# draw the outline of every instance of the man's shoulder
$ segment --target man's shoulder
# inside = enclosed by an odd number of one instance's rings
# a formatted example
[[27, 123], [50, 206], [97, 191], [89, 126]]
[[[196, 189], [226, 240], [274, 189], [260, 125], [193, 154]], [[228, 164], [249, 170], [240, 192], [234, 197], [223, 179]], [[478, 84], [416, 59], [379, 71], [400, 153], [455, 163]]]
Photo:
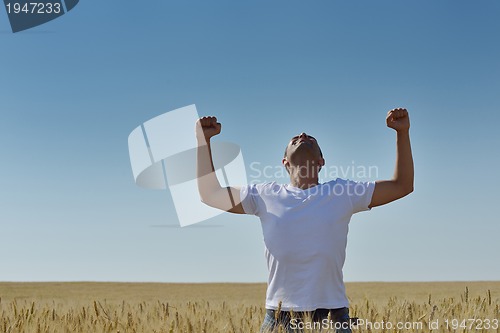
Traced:
[[351, 180], [342, 178], [341, 178], [335, 178], [335, 179], [328, 181], [322, 184], [324, 186], [332, 186], [339, 185], [337, 186], [344, 185], [348, 184]]
[[328, 193], [333, 193], [337, 195], [347, 194], [349, 193], [351, 188], [356, 186], [357, 182], [353, 180], [344, 178], [336, 178], [334, 179], [329, 181], [322, 184], [323, 185], [325, 189], [329, 191]]
[[342, 178], [336, 178], [327, 182], [323, 183], [323, 185], [337, 185], [335, 184], [342, 185], [350, 185], [359, 183], [361, 181], [352, 180], [354, 179]]
[[261, 192], [265, 190], [279, 190], [283, 185], [284, 184], [280, 184], [275, 181], [267, 181], [269, 182], [257, 183], [252, 183], [245, 186], [248, 190], [254, 191]]
[[246, 186], [251, 187], [267, 187], [278, 186], [282, 184], [279, 184], [275, 181], [266, 181], [268, 182], [255, 183], [251, 183]]

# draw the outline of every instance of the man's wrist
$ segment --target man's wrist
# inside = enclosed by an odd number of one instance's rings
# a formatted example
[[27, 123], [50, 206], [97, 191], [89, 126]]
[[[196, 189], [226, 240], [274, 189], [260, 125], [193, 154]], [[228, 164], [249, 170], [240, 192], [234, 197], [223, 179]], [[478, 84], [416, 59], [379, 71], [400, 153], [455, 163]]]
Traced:
[[409, 135], [409, 127], [408, 129], [404, 129], [403, 131], [403, 129], [399, 130], [396, 131], [398, 136], [405, 136]]
[[210, 138], [207, 138], [203, 135], [199, 136], [198, 134], [196, 137], [198, 144], [210, 144]]

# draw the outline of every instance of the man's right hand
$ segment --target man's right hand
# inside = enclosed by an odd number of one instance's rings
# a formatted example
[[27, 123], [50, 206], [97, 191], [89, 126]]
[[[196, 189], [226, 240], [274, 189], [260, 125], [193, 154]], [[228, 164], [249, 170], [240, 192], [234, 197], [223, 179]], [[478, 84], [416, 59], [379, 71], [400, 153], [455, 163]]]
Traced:
[[214, 136], [220, 134], [221, 130], [221, 124], [217, 122], [217, 118], [213, 116], [206, 116], [199, 119], [196, 123], [196, 134], [198, 139], [204, 138], [208, 142], [209, 139]]

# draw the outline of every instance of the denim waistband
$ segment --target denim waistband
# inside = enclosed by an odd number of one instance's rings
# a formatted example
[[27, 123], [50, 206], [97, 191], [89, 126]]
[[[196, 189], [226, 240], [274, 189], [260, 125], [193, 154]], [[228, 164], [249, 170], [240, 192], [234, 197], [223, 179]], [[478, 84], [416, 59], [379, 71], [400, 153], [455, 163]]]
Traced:
[[[344, 322], [349, 321], [349, 311], [347, 307], [331, 309], [325, 309], [321, 308], [311, 311], [293, 311], [293, 315], [298, 318], [310, 317], [314, 321], [320, 321], [328, 317], [330, 313], [330, 319], [337, 322]], [[266, 312], [268, 315], [281, 321], [289, 321], [291, 317], [291, 311], [280, 311], [280, 313], [276, 314], [277, 310], [270, 309], [266, 309]]]

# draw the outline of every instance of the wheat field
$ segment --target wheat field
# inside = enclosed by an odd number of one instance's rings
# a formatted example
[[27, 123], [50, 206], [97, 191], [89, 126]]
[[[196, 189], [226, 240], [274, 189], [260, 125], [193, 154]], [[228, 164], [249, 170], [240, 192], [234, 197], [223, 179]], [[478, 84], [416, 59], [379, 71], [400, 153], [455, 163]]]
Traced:
[[[8, 333], [21, 332], [37, 333], [62, 332], [115, 332], [168, 332], [204, 333], [233, 332], [258, 332], [264, 316], [265, 284], [173, 284], [151, 283], [94, 283], [90, 282], [52, 283], [5, 283], [0, 283], [0, 332]], [[350, 314], [363, 321], [353, 332], [500, 332], [497, 322], [500, 318], [500, 282], [440, 282], [418, 283], [375, 283], [346, 283], [347, 293], [351, 303]], [[334, 332], [325, 328], [306, 327], [304, 332]]]

